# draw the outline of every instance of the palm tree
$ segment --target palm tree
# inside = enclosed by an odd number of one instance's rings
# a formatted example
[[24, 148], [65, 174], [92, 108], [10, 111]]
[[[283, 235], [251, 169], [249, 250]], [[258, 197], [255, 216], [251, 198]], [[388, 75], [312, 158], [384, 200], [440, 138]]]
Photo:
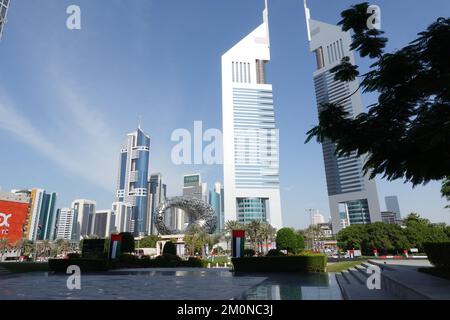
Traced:
[[273, 242], [276, 232], [276, 229], [272, 227], [269, 223], [265, 222], [261, 224], [260, 233], [261, 242], [262, 241], [264, 241], [265, 246], [265, 251], [267, 254], [267, 250], [269, 241], [270, 239], [270, 242]]
[[261, 221], [257, 220], [253, 220], [245, 226], [245, 228], [255, 251], [255, 252], [259, 252], [258, 247], [258, 243], [261, 238], [260, 234], [262, 225]]
[[185, 235], [184, 240], [189, 249], [189, 251], [190, 255], [194, 255], [196, 246], [202, 246], [209, 241], [209, 235], [205, 232], [203, 228], [196, 224], [191, 224], [188, 228], [185, 233]]
[[238, 230], [243, 229], [243, 225], [239, 222], [234, 220], [230, 220], [225, 223], [225, 231], [231, 235], [233, 230]]

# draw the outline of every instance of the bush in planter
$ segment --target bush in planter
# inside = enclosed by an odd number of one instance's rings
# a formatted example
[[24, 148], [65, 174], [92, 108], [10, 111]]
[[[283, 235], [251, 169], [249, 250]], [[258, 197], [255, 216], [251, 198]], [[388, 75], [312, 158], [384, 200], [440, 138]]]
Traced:
[[181, 267], [185, 267], [200, 268], [204, 267], [204, 264], [202, 260], [198, 258], [193, 257], [189, 257], [187, 261], [181, 261], [178, 266]]
[[302, 254], [304, 255], [292, 256], [275, 256], [255, 257], [233, 258], [232, 261], [234, 266], [234, 270], [238, 272], [325, 272], [327, 261], [326, 255], [322, 254]]
[[82, 258], [78, 259], [49, 259], [49, 266], [50, 270], [54, 271], [57, 273], [66, 273], [68, 266], [75, 265], [79, 266], [82, 272], [93, 272], [108, 271], [108, 264], [106, 260], [94, 259], [85, 259]]
[[170, 241], [169, 241], [165, 243], [163, 250], [163, 254], [169, 254], [176, 255], [177, 253], [177, 249], [174, 243]]
[[255, 250], [251, 249], [244, 249], [243, 255], [246, 257], [251, 257], [255, 256], [256, 253]]
[[424, 248], [429, 260], [434, 266], [443, 268], [450, 269], [450, 242], [442, 242], [438, 243], [424, 243]]
[[265, 255], [269, 257], [272, 256], [286, 256], [286, 254], [277, 249], [273, 249], [269, 250], [267, 254]]
[[125, 263], [129, 264], [134, 263], [137, 261], [137, 257], [131, 254], [126, 253], [122, 253], [119, 257], [119, 260], [121, 263]]
[[78, 253], [68, 253], [67, 256], [68, 259], [80, 259], [81, 257], [82, 256]]
[[179, 256], [168, 253], [165, 253], [159, 256], [154, 259], [155, 265], [158, 267], [177, 267], [180, 263], [182, 260]]

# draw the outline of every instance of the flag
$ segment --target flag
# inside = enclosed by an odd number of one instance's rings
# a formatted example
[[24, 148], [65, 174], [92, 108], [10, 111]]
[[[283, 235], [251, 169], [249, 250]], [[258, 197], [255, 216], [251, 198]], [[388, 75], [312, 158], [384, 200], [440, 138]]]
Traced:
[[244, 253], [245, 239], [245, 230], [233, 230], [232, 235], [232, 245], [233, 252], [232, 250], [232, 254], [233, 258], [242, 257]]
[[122, 239], [122, 235], [111, 235], [110, 252], [110, 259], [118, 259], [120, 255], [120, 251]]

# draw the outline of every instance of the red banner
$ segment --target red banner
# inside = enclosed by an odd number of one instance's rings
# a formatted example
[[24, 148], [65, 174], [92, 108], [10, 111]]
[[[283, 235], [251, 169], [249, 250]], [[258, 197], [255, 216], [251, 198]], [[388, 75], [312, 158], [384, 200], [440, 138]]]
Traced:
[[233, 238], [244, 238], [245, 236], [245, 230], [233, 230], [232, 235]]
[[0, 239], [6, 238], [9, 244], [14, 245], [17, 241], [22, 240], [28, 212], [28, 203], [21, 203], [17, 202], [5, 201], [0, 200]]

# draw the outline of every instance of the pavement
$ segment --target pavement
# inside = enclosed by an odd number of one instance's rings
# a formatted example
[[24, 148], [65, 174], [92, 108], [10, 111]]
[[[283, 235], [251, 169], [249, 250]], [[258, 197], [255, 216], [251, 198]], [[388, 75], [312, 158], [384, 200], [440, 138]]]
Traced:
[[428, 260], [406, 260], [394, 261], [388, 260], [384, 261], [378, 260], [370, 260], [369, 262], [379, 265], [382, 269], [382, 273], [383, 279], [387, 286], [391, 286], [391, 291], [396, 293], [398, 296], [404, 294], [404, 298], [412, 297], [435, 300], [450, 300], [450, 281], [446, 279], [441, 278], [417, 271], [419, 267], [432, 267]]

